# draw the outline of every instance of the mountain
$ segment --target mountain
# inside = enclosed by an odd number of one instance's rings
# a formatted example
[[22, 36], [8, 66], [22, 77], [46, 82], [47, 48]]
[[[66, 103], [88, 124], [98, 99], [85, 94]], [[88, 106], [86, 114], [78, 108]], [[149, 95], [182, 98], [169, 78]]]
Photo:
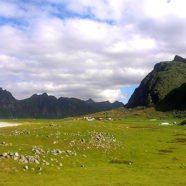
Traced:
[[29, 98], [22, 100], [17, 100], [13, 97], [11, 93], [7, 91], [0, 88], [0, 118], [62, 118], [87, 114], [114, 109], [114, 108], [123, 107], [123, 103], [117, 102], [111, 103], [107, 101], [108, 102], [94, 102], [92, 99], [85, 101], [79, 99], [73, 98], [66, 98], [62, 97], [58, 99], [56, 97], [47, 95], [46, 93], [39, 95], [35, 94]]
[[[131, 108], [133, 108], [139, 106], [155, 106], [159, 104], [171, 91], [178, 88], [185, 83], [186, 83], [186, 59], [176, 55], [172, 61], [161, 62], [155, 65], [153, 70], [144, 78], [139, 86], [134, 92], [128, 102], [126, 106], [126, 107]], [[163, 102], [161, 105], [162, 106]], [[186, 103], [181, 103], [184, 104]]]
[[74, 116], [90, 113], [94, 113], [99, 111], [95, 109], [87, 104], [86, 101], [81, 100], [76, 98], [59, 98], [58, 103], [58, 110], [62, 110], [63, 116], [64, 117]]
[[113, 103], [108, 102], [110, 101], [99, 102], [95, 102], [91, 99], [90, 99], [86, 101], [87, 104], [92, 107], [96, 110], [98, 111], [102, 111], [109, 110], [122, 107], [124, 106], [123, 103], [116, 101]]
[[158, 103], [156, 107], [157, 109], [162, 111], [175, 110], [186, 110], [186, 83], [185, 83], [180, 86], [180, 87], [173, 90], [167, 94], [163, 100]]
[[14, 112], [15, 108], [16, 99], [13, 97], [11, 93], [7, 91], [2, 89], [1, 87], [0, 90], [0, 113], [5, 117], [11, 117], [12, 113]]
[[1, 107], [6, 107], [13, 102], [17, 100], [12, 96], [12, 94], [11, 93], [7, 91], [2, 89], [1, 87], [0, 89], [0, 103]]
[[49, 96], [45, 93], [41, 95], [39, 95], [35, 94], [29, 98], [22, 100], [17, 101], [16, 107], [17, 109], [15, 115], [15, 117], [33, 118], [52, 118], [56, 116], [57, 116], [56, 106], [57, 104], [57, 98], [53, 96]]

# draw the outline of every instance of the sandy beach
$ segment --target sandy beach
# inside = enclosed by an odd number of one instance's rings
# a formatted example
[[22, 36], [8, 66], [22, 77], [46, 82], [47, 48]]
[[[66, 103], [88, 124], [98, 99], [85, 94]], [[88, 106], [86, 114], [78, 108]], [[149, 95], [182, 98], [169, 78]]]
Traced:
[[0, 128], [4, 127], [8, 127], [17, 126], [21, 124], [14, 123], [0, 122]]

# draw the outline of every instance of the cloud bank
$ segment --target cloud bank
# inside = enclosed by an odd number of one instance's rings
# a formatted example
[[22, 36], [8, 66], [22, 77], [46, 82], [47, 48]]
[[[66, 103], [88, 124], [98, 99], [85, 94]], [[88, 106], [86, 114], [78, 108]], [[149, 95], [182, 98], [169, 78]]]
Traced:
[[171, 60], [175, 54], [186, 56], [185, 50], [186, 46], [186, 15], [185, 8], [186, 2], [183, 0], [154, 0], [150, 1], [144, 0], [139, 1], [135, 0], [42, 0], [33, 1], [12, 0], [2, 0], [0, 3], [0, 36], [1, 40], [0, 45], [0, 86], [9, 90], [19, 99], [23, 99], [35, 93], [47, 92], [58, 97], [75, 97], [83, 99], [93, 98], [98, 101], [107, 100], [112, 101], [126, 99], [127, 93], [122, 92], [123, 87], [127, 87], [138, 84], [145, 75], [153, 68], [154, 64], [162, 60]]

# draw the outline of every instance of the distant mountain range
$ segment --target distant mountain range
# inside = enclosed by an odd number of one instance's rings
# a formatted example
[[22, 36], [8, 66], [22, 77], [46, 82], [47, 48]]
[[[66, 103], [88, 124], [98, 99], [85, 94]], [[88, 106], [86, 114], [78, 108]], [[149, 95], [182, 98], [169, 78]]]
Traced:
[[[138, 88], [134, 92], [125, 107], [130, 108], [134, 108], [140, 106], [150, 107], [152, 106], [159, 110], [163, 111], [174, 110], [186, 110], [186, 59], [176, 55], [172, 61], [160, 62], [155, 65], [153, 70], [142, 80]], [[0, 88], [0, 118], [62, 118], [76, 116], [98, 112], [103, 111], [124, 107], [123, 103], [117, 101], [113, 103], [108, 102], [110, 101], [100, 102], [95, 102], [91, 99], [85, 101], [75, 98], [64, 98], [66, 97], [57, 98], [53, 96], [50, 96], [45, 93], [41, 95], [35, 94], [29, 98], [22, 100], [18, 100], [13, 97], [11, 93], [7, 91]]]
[[56, 97], [47, 95], [46, 93], [39, 95], [35, 94], [29, 98], [22, 100], [18, 100], [13, 97], [11, 93], [7, 91], [0, 88], [0, 118], [62, 118], [81, 115], [87, 114], [114, 109], [116, 108], [123, 107], [123, 103], [117, 101], [113, 103], [108, 102], [110, 101], [100, 102], [95, 102], [91, 99], [84, 101], [79, 99], [73, 98], [66, 98], [62, 97], [58, 99]]
[[186, 59], [176, 55], [172, 61], [161, 62], [155, 65], [153, 70], [144, 78], [139, 86], [134, 92], [128, 102], [126, 106], [126, 107], [130, 108], [134, 108], [140, 106], [154, 106], [159, 110], [165, 111], [170, 110], [186, 110]]

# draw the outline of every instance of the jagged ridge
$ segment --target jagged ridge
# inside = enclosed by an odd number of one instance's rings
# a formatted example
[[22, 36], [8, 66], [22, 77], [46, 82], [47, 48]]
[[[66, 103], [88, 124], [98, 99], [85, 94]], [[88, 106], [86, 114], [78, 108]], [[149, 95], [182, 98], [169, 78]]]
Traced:
[[94, 102], [93, 100], [85, 101], [79, 99], [73, 98], [66, 98], [62, 97], [58, 99], [56, 97], [47, 95], [46, 93], [39, 95], [35, 94], [29, 98], [22, 100], [17, 100], [13, 97], [11, 93], [1, 88], [0, 91], [0, 118], [62, 118], [81, 115], [86, 114], [93, 113], [101, 111], [109, 110], [120, 107], [123, 107], [123, 103], [119, 102], [111, 103], [107, 101], [108, 102]]

